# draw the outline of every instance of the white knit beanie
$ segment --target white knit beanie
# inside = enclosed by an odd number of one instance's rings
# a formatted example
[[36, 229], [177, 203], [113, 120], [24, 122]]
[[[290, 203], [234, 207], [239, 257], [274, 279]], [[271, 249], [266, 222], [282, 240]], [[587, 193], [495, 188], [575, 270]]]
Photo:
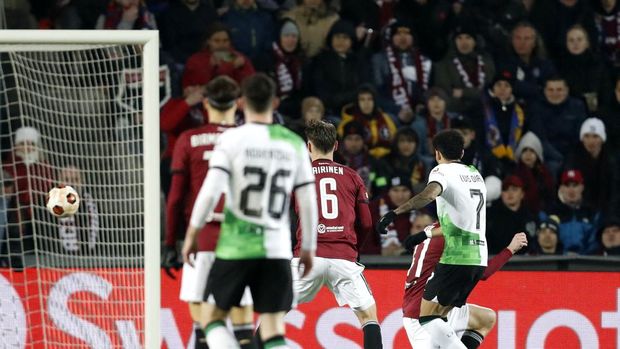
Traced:
[[543, 148], [540, 139], [534, 133], [530, 131], [525, 134], [521, 139], [519, 143], [515, 152], [516, 158], [518, 162], [523, 151], [527, 148], [532, 149], [536, 154], [541, 162], [544, 162], [544, 157]]
[[606, 143], [606, 130], [603, 121], [597, 118], [592, 117], [585, 120], [582, 125], [580, 131], [580, 140], [583, 140], [585, 134], [595, 134], [599, 136]]
[[32, 127], [20, 127], [15, 133], [14, 144], [18, 144], [27, 141], [33, 142], [35, 145], [39, 145], [40, 141], [40, 133], [36, 128]]

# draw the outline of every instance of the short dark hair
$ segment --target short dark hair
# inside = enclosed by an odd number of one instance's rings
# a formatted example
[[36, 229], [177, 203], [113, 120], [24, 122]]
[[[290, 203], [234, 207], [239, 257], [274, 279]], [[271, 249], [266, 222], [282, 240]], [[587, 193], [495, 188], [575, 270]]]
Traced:
[[234, 104], [235, 100], [239, 97], [240, 91], [239, 85], [234, 80], [229, 77], [221, 75], [211, 80], [206, 86], [206, 96], [209, 102], [209, 105], [215, 109], [221, 111], [228, 111]]
[[554, 82], [559, 81], [564, 82], [564, 83], [568, 88], [568, 83], [565, 77], [559, 74], [552, 74], [552, 75], [545, 79], [543, 87], [544, 86], [545, 88], [548, 82]]
[[242, 83], [241, 91], [247, 107], [257, 113], [262, 113], [267, 111], [271, 106], [276, 94], [276, 86], [274, 82], [270, 77], [263, 73], [258, 73], [245, 79]]
[[308, 124], [305, 130], [305, 134], [307, 139], [320, 151], [325, 154], [333, 151], [336, 144], [337, 138], [337, 132], [335, 126], [332, 124], [324, 121], [318, 120], [311, 120]]
[[440, 152], [445, 159], [449, 160], [460, 160], [462, 156], [464, 147], [464, 139], [461, 133], [456, 130], [450, 129], [448, 130], [444, 130], [440, 132], [435, 135], [432, 142], [434, 149]]

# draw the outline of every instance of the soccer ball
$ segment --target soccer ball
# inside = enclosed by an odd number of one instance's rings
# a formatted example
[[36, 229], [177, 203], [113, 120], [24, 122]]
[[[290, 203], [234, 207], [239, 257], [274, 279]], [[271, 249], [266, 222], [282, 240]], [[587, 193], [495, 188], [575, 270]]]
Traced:
[[70, 186], [60, 186], [51, 189], [48, 194], [47, 199], [47, 208], [50, 213], [57, 217], [66, 217], [75, 214], [79, 208], [80, 200], [79, 196], [76, 190]]

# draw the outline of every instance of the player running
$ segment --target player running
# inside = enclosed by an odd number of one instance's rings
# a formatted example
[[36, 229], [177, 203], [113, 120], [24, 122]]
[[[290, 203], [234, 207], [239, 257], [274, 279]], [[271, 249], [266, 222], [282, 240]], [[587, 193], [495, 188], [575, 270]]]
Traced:
[[[167, 216], [164, 267], [173, 267], [177, 259], [175, 246], [180, 227], [184, 227], [189, 221], [194, 202], [209, 168], [209, 163], [216, 141], [223, 132], [233, 126], [237, 100], [240, 90], [236, 82], [228, 77], [220, 76], [209, 82], [206, 87], [207, 98], [203, 102], [203, 106], [208, 111], [209, 124], [182, 133], [175, 145], [171, 167], [173, 176], [170, 193], [167, 202]], [[201, 317], [209, 313], [214, 305], [212, 297], [206, 302], [202, 302], [209, 272], [215, 258], [215, 247], [219, 236], [224, 198], [222, 197], [215, 209], [212, 218], [203, 226], [198, 242], [198, 252], [191, 256], [194, 266], [184, 263], [180, 299], [189, 303], [190, 314], [194, 322], [194, 340], [196, 349], [208, 348], [204, 332], [200, 326]], [[233, 308], [231, 315], [234, 333], [242, 348], [251, 348], [253, 333], [253, 313], [251, 296], [247, 288], [241, 304], [244, 308]]]
[[[433, 344], [428, 332], [423, 329], [419, 323], [420, 313], [420, 305], [424, 288], [432, 274], [442, 254], [444, 247], [444, 237], [435, 237], [431, 239], [425, 239], [420, 245], [410, 246], [405, 242], [407, 249], [413, 247], [412, 262], [407, 274], [403, 304], [403, 324], [408, 336], [409, 341], [414, 349], [434, 349], [439, 347]], [[469, 303], [463, 306], [454, 308], [448, 313], [447, 322], [455, 331], [457, 335], [468, 349], [478, 348], [484, 338], [492, 329], [495, 323], [496, 316], [494, 310]], [[527, 244], [527, 238], [525, 233], [519, 233], [514, 235], [510, 244], [495, 257], [490, 259], [481, 280], [486, 280], [506, 263], [513, 255]]]
[[242, 100], [246, 121], [245, 125], [225, 131], [220, 137], [211, 157], [209, 172], [201, 188], [195, 203], [183, 248], [183, 258], [186, 263], [193, 264], [189, 257], [194, 247], [196, 237], [205, 220], [215, 207], [222, 192], [226, 193], [224, 219], [216, 249], [216, 258], [209, 275], [205, 297], [212, 295], [216, 305], [210, 314], [211, 321], [207, 324], [203, 323], [209, 347], [218, 349], [239, 348], [233, 336], [227, 329], [224, 322], [231, 307], [239, 304], [246, 286], [250, 287], [255, 309], [260, 315], [260, 336], [267, 348], [288, 348], [284, 339], [285, 328], [283, 317], [291, 307], [293, 296], [290, 262], [292, 256], [289, 223], [289, 203], [293, 190], [298, 200], [302, 231], [302, 245], [299, 257], [304, 276], [311, 271], [313, 258], [316, 247], [316, 231], [317, 211], [314, 178], [307, 150], [301, 138], [282, 126], [272, 124], [274, 107], [276, 103], [274, 82], [268, 76], [260, 73], [246, 79], [242, 85]]
[[[365, 267], [357, 262], [358, 247], [366, 236], [372, 232], [373, 225], [368, 205], [368, 196], [362, 179], [352, 168], [333, 162], [333, 154], [337, 147], [337, 133], [334, 125], [321, 121], [312, 121], [306, 129], [307, 145], [312, 161], [319, 211], [317, 249], [313, 270], [304, 278], [295, 278], [293, 285], [299, 304], [312, 301], [323, 286], [327, 286], [334, 295], [340, 306], [348, 304], [360, 321], [364, 335], [364, 348], [382, 348], [381, 334], [374, 297], [362, 273]], [[294, 270], [298, 268], [301, 243], [297, 243], [291, 265]], [[297, 231], [298, 242], [301, 238], [301, 231], [298, 227]]]
[[487, 263], [487, 251], [485, 234], [486, 216], [485, 204], [486, 188], [482, 177], [475, 167], [465, 165], [460, 162], [464, 151], [464, 139], [457, 130], [446, 130], [437, 134], [433, 139], [436, 160], [439, 164], [430, 172], [428, 183], [424, 190], [399, 207], [383, 216], [378, 223], [377, 230], [382, 234], [397, 215], [421, 208], [437, 199], [437, 215], [442, 228], [429, 229], [423, 234], [415, 234], [419, 239], [418, 243], [429, 237], [443, 235], [445, 240], [445, 246], [440, 260], [435, 269], [433, 276], [426, 285], [421, 303], [419, 323], [430, 333], [433, 343], [444, 348], [466, 348], [459, 340], [454, 331], [443, 319], [453, 307], [460, 307], [465, 305], [468, 296], [482, 276]]

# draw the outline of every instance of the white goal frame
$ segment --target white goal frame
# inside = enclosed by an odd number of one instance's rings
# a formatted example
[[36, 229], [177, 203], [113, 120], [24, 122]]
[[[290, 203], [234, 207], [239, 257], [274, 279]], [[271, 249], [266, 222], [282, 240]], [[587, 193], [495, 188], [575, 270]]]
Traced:
[[143, 140], [144, 218], [144, 300], [144, 348], [157, 348], [161, 347], [160, 320], [160, 305], [161, 299], [160, 288], [160, 202], [159, 139], [160, 132], [159, 119], [159, 32], [154, 30], [9, 30], [0, 30], [0, 45], [64, 44], [68, 45], [77, 44], [138, 44], [143, 45], [143, 86], [142, 90], [143, 108]]

